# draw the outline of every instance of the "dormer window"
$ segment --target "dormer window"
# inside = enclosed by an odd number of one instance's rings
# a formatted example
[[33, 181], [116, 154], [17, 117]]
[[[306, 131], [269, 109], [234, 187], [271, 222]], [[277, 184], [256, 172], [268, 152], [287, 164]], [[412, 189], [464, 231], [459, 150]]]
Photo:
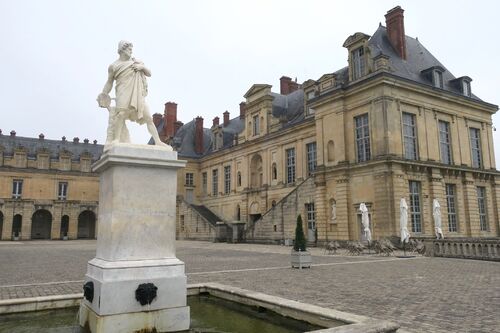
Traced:
[[433, 74], [434, 79], [433, 82], [434, 86], [442, 89], [443, 87], [443, 75], [441, 71], [435, 70]]
[[465, 96], [470, 97], [471, 97], [471, 86], [470, 82], [473, 80], [469, 77], [467, 76], [463, 76], [456, 79], [450, 81], [450, 85], [451, 85], [461, 93]]
[[421, 74], [428, 80], [431, 81], [434, 87], [443, 89], [444, 87], [444, 83], [443, 74], [445, 70], [443, 67], [439, 66], [434, 66], [429, 68], [422, 71], [421, 70]]
[[355, 80], [363, 76], [365, 72], [365, 64], [364, 49], [365, 48], [361, 47], [352, 52], [352, 76], [353, 80]]
[[471, 95], [470, 82], [465, 80], [463, 80], [462, 85], [462, 90], [464, 95], [470, 97]]

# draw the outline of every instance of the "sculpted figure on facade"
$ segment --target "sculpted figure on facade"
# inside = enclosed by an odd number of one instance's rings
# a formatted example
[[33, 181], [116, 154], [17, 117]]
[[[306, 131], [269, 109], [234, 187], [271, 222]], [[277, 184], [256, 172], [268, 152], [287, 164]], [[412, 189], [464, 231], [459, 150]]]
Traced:
[[[108, 78], [102, 90], [97, 99], [100, 107], [109, 109], [109, 117], [105, 150], [112, 144], [117, 143], [129, 143], [130, 139], [125, 120], [129, 120], [141, 124], [145, 124], [156, 145], [164, 146], [172, 151], [172, 148], [161, 141], [158, 134], [152, 118], [145, 100], [148, 92], [148, 88], [146, 78], [151, 76], [150, 70], [145, 66], [143, 62], [132, 57], [132, 52], [133, 44], [127, 41], [120, 41], [118, 47], [119, 58], [108, 67]], [[115, 87], [116, 92], [115, 103], [115, 107], [111, 106], [111, 98], [109, 94], [116, 80]]]

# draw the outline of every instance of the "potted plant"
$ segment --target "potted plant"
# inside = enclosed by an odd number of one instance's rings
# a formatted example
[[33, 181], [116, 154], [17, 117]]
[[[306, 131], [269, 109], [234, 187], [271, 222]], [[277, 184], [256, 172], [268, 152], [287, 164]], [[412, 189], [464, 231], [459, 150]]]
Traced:
[[296, 227], [295, 232], [295, 239], [293, 249], [291, 255], [291, 262], [292, 268], [297, 268], [301, 269], [304, 267], [310, 268], [312, 263], [312, 259], [310, 253], [306, 251], [306, 241], [302, 225], [302, 220], [301, 215], [298, 215]]

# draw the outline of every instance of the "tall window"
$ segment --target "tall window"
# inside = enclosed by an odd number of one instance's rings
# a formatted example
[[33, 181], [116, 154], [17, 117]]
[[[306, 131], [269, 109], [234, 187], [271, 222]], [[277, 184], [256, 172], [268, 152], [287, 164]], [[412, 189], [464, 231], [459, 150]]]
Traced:
[[59, 182], [58, 187], [58, 200], [65, 200], [67, 199], [68, 183], [66, 182]]
[[257, 115], [253, 117], [253, 135], [259, 135], [260, 129], [259, 115]]
[[440, 71], [437, 70], [434, 72], [435, 78], [434, 77], [435, 82], [435, 86], [441, 88], [443, 88], [443, 73]]
[[417, 159], [417, 141], [416, 122], [416, 118], [414, 114], [407, 113], [403, 113], [403, 128], [404, 148], [405, 158], [415, 160]]
[[23, 184], [23, 180], [13, 180], [13, 187], [12, 194], [12, 198], [17, 199], [21, 198], [22, 194]]
[[409, 181], [410, 203], [410, 212], [412, 227], [412, 231], [418, 233], [422, 232], [421, 212], [420, 187], [421, 187], [420, 182], [414, 181]]
[[212, 194], [213, 196], [217, 196], [218, 192], [218, 171], [217, 169], [213, 169], [212, 172]]
[[447, 202], [448, 224], [448, 231], [451, 232], [457, 232], [458, 230], [457, 220], [456, 207], [456, 186], [453, 184], [446, 184], [446, 198]]
[[316, 169], [317, 165], [317, 155], [316, 142], [314, 142], [306, 145], [307, 157], [307, 165], [308, 173], [309, 175], [313, 173]]
[[439, 121], [439, 133], [440, 147], [441, 159], [442, 163], [448, 164], [452, 164], [451, 144], [450, 133], [450, 127], [449, 122], [441, 121]]
[[355, 80], [359, 78], [364, 75], [365, 69], [365, 62], [364, 51], [363, 47], [360, 47], [352, 52], [352, 56], [353, 76], [353, 80]]
[[478, 204], [480, 223], [480, 230], [483, 231], [488, 231], [488, 226], [486, 208], [486, 191], [485, 187], [477, 187], [477, 192]]
[[185, 185], [188, 186], [194, 186], [194, 174], [192, 173], [186, 173], [185, 176], [186, 176], [185, 179]]
[[208, 185], [207, 187], [208, 182], [207, 177], [207, 172], [203, 172], [202, 175], [202, 188], [203, 194], [207, 194], [207, 189]]
[[368, 119], [368, 113], [360, 116], [355, 117], [355, 131], [356, 137], [357, 157], [357, 161], [360, 162], [366, 161], [370, 159], [370, 139]]
[[286, 163], [287, 177], [287, 183], [294, 183], [295, 181], [295, 148], [291, 148], [286, 150], [287, 164]]
[[225, 194], [229, 194], [231, 190], [231, 166], [225, 166], [224, 169], [224, 192]]
[[481, 149], [480, 134], [480, 130], [475, 128], [470, 128], [470, 139], [472, 158], [472, 167], [481, 168], [482, 166]]
[[307, 217], [308, 229], [313, 230], [317, 229], [316, 228], [315, 209], [315, 204], [313, 203], [307, 203], [305, 204]]

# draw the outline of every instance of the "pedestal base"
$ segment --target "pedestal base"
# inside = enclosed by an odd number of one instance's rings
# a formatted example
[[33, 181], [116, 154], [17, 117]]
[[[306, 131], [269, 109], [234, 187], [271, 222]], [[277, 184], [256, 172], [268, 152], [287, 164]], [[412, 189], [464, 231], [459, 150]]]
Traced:
[[80, 326], [88, 328], [93, 333], [110, 333], [153, 332], [175, 332], [188, 330], [190, 325], [190, 311], [188, 306], [167, 309], [129, 313], [101, 316], [97, 314], [90, 308], [82, 302], [79, 312], [79, 320]]

